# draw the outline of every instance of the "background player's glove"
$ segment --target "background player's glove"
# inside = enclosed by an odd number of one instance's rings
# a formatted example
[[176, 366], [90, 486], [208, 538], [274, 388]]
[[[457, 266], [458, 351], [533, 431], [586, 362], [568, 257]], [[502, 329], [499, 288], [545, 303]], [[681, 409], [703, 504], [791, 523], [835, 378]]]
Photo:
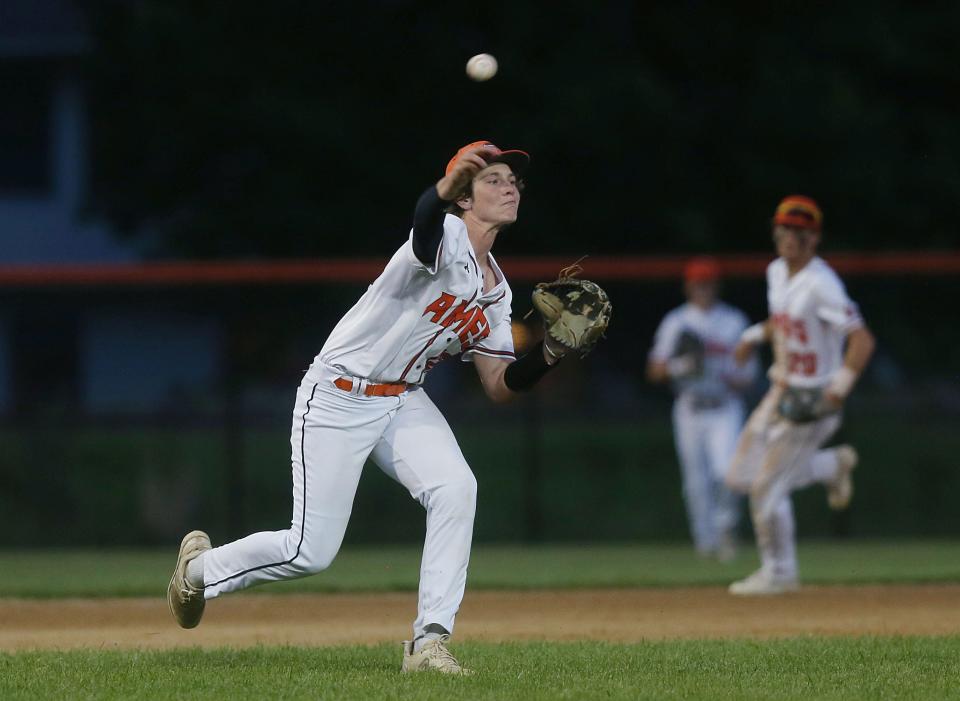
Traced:
[[806, 423], [814, 421], [839, 410], [839, 406], [827, 400], [822, 390], [817, 388], [807, 388], [787, 387], [784, 391], [778, 404], [778, 411], [782, 417], [795, 423]]
[[703, 373], [705, 353], [706, 354], [705, 346], [700, 336], [686, 328], [678, 338], [670, 358], [667, 362], [667, 371], [671, 378], [676, 379], [699, 376]]
[[585, 357], [604, 333], [610, 321], [612, 306], [604, 290], [593, 282], [575, 277], [582, 269], [576, 264], [561, 271], [558, 279], [552, 282], [537, 284], [532, 294], [533, 305], [543, 319], [546, 336], [550, 337], [549, 346], [559, 346], [569, 351], [574, 351]]

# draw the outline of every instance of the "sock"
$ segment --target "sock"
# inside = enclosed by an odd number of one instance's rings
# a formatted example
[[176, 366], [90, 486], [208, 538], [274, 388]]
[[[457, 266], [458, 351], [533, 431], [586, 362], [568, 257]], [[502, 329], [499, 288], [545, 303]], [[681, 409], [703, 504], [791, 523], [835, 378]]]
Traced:
[[443, 635], [450, 635], [447, 630], [438, 624], [428, 624], [424, 629], [424, 633], [414, 640], [414, 652], [419, 652], [426, 643], [440, 639]]
[[776, 576], [787, 578], [797, 578], [797, 566], [795, 536], [795, 524], [791, 498], [785, 497], [777, 507], [774, 517], [774, 543], [773, 570]]
[[203, 554], [200, 554], [189, 562], [186, 569], [186, 580], [188, 585], [195, 589], [204, 589], [204, 578]]
[[761, 558], [761, 567], [769, 573], [778, 577], [792, 578], [797, 576], [795, 537], [795, 526], [791, 498], [787, 496], [782, 498], [776, 505], [768, 518], [761, 520], [762, 510], [752, 503], [752, 517], [757, 543]]

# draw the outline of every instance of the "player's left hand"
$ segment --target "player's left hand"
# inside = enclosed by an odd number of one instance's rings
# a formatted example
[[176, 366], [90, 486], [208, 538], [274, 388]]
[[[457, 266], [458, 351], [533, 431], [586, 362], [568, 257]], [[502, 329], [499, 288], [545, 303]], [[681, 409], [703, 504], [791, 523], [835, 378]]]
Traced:
[[557, 280], [547, 283], [538, 283], [532, 294], [533, 307], [538, 311], [544, 322], [545, 338], [550, 336], [550, 347], [562, 347], [565, 353], [575, 352], [584, 358], [603, 335], [610, 321], [612, 306], [604, 290], [595, 283], [575, 277], [581, 268], [575, 264], [561, 271]]

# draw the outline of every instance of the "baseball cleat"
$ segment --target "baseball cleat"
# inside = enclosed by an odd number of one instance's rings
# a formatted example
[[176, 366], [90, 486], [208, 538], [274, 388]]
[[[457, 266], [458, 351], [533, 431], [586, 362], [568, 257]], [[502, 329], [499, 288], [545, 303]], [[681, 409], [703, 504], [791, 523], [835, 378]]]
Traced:
[[187, 564], [199, 555], [212, 547], [209, 537], [205, 532], [197, 530], [188, 533], [182, 540], [175, 569], [167, 590], [168, 605], [172, 614], [180, 626], [187, 629], [196, 627], [203, 615], [205, 604], [203, 589], [194, 587], [189, 584], [186, 577]]
[[462, 667], [446, 646], [450, 635], [442, 635], [438, 639], [429, 641], [418, 651], [414, 652], [414, 641], [403, 641], [404, 652], [401, 671], [404, 673], [434, 670], [441, 673], [465, 676], [473, 675], [473, 671]]
[[730, 594], [741, 596], [759, 596], [778, 595], [797, 591], [800, 587], [796, 577], [790, 577], [776, 576], [761, 568], [746, 578], [732, 583], [728, 590]]
[[850, 445], [841, 445], [835, 449], [838, 465], [838, 473], [836, 479], [831, 483], [827, 485], [827, 499], [829, 507], [834, 510], [842, 510], [848, 507], [852, 498], [853, 490], [852, 472], [857, 465], [859, 460], [858, 452]]

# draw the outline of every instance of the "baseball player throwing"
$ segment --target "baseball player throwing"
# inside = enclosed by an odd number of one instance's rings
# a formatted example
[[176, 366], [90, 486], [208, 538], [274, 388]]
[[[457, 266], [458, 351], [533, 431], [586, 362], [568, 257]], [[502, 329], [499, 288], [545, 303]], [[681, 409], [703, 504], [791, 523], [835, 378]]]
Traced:
[[185, 535], [167, 594], [171, 611], [182, 628], [198, 625], [207, 599], [263, 583], [306, 576], [327, 569], [341, 546], [364, 462], [370, 457], [385, 473], [402, 484], [426, 509], [426, 531], [413, 640], [404, 643], [402, 671], [432, 670], [456, 674], [466, 673], [446, 647], [464, 592], [475, 511], [476, 481], [449, 426], [420, 385], [430, 368], [456, 354], [474, 363], [486, 394], [496, 403], [534, 386], [564, 354], [564, 348], [548, 337], [523, 358], [515, 358], [511, 332], [511, 290], [490, 251], [499, 233], [516, 220], [522, 189], [519, 179], [530, 158], [519, 150], [502, 151], [486, 140], [462, 147], [446, 166], [446, 174], [418, 198], [410, 238], [397, 250], [382, 273], [339, 322], [306, 373], [297, 392], [292, 428], [293, 517], [289, 529], [258, 533], [213, 549], [202, 530]]
[[815, 253], [821, 237], [822, 215], [815, 201], [803, 196], [789, 196], [780, 203], [773, 218], [773, 239], [779, 257], [767, 267], [769, 319], [744, 331], [735, 353], [740, 362], [746, 359], [756, 344], [771, 341], [775, 360], [769, 372], [772, 387], [750, 417], [740, 437], [728, 477], [730, 487], [749, 494], [751, 515], [761, 559], [761, 568], [744, 580], [731, 583], [730, 592], [737, 595], [781, 594], [799, 588], [791, 492], [814, 483], [825, 484], [830, 508], [845, 509], [853, 494], [851, 473], [859, 459], [853, 447], [844, 445], [827, 451], [819, 448], [840, 427], [842, 404], [871, 357], [875, 342], [837, 274]]
[[724, 482], [744, 416], [743, 392], [755, 379], [758, 368], [754, 355], [742, 367], [734, 361], [733, 351], [749, 320], [744, 313], [718, 299], [720, 268], [714, 260], [705, 258], [691, 260], [684, 269], [686, 303], [669, 312], [658, 327], [647, 365], [647, 378], [653, 382], [671, 382], [676, 395], [673, 410], [674, 437], [682, 474], [683, 492], [691, 533], [697, 553], [726, 561], [735, 555], [736, 531], [739, 518], [739, 496], [729, 490]]

